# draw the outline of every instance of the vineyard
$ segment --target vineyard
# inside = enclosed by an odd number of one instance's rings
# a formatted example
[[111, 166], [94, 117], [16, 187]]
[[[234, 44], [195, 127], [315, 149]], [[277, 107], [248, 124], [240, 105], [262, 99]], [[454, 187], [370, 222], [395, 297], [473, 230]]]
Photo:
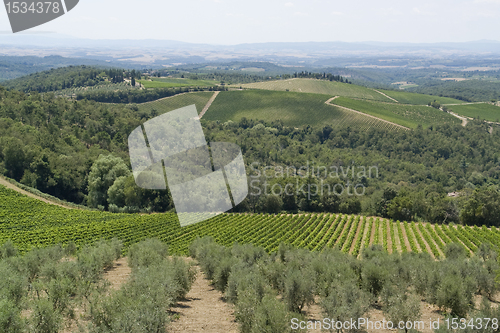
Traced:
[[78, 247], [103, 239], [117, 238], [123, 241], [125, 248], [147, 238], [155, 237], [169, 244], [169, 249], [172, 253], [187, 254], [189, 245], [198, 237], [208, 235], [213, 237], [218, 244], [229, 246], [235, 243], [251, 243], [264, 248], [269, 252], [276, 252], [281, 242], [313, 251], [320, 251], [325, 248], [334, 248], [358, 257], [369, 245], [378, 244], [384, 247], [389, 253], [400, 252], [425, 252], [437, 259], [443, 259], [445, 246], [450, 243], [457, 243], [470, 254], [476, 251], [482, 243], [490, 243], [495, 248], [500, 247], [500, 229], [494, 228], [447, 225], [432, 225], [428, 223], [404, 222], [354, 215], [316, 214], [282, 215], [250, 214], [222, 214], [204, 222], [181, 228], [175, 214], [170, 213], [149, 215], [123, 214], [81, 210], [69, 210], [61, 207], [53, 206], [17, 193], [2, 186], [0, 190], [0, 245], [9, 240], [23, 253], [37, 247], [44, 247], [55, 244], [65, 244], [73, 241]]
[[157, 100], [156, 101], [139, 104], [137, 106], [141, 112], [153, 113], [157, 115], [161, 114], [181, 108], [190, 105], [195, 104], [198, 112], [201, 112], [203, 108], [208, 102], [213, 95], [213, 92], [195, 92], [189, 93], [181, 94]]
[[398, 130], [398, 127], [383, 121], [341, 109], [324, 103], [331, 98], [331, 95], [326, 95], [260, 90], [247, 90], [245, 91], [224, 91], [219, 94], [204, 117], [204, 119], [215, 121], [239, 121], [243, 118], [264, 120], [270, 122], [280, 120], [287, 126], [297, 126], [310, 125], [315, 126], [328, 124], [337, 128], [355, 127], [361, 129], [376, 128], [390, 130]]
[[392, 122], [411, 128], [416, 128], [420, 123], [425, 128], [441, 124], [448, 124], [452, 125], [460, 124], [460, 120], [447, 113], [431, 107], [419, 105], [412, 105], [392, 103], [380, 103], [371, 101], [348, 99], [350, 98], [340, 97], [331, 102], [334, 104], [349, 108]]
[[430, 102], [436, 100], [442, 104], [460, 104], [465, 102], [453, 98], [438, 96], [428, 95], [403, 91], [391, 90], [378, 90], [381, 92], [395, 99], [400, 103], [404, 104], [421, 105], [426, 105]]
[[472, 118], [477, 118], [489, 121], [496, 122], [500, 122], [500, 107], [492, 104], [486, 103], [479, 103], [475, 104], [453, 105], [448, 107], [451, 111], [456, 113], [460, 115]]
[[284, 91], [303, 93], [309, 93], [329, 95], [330, 97], [337, 96], [343, 96], [348, 97], [382, 101], [387, 102], [392, 102], [392, 100], [373, 90], [360, 86], [337, 82], [333, 82], [321, 80], [309, 79], [291, 79], [289, 80], [285, 80], [261, 82], [245, 84], [241, 85], [242, 88], [263, 90]]

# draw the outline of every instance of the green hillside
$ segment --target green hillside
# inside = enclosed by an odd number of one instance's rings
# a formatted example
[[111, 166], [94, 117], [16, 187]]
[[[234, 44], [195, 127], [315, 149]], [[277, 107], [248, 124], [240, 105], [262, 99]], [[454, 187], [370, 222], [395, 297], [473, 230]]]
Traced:
[[249, 243], [263, 247], [269, 252], [276, 251], [281, 242], [316, 251], [333, 247], [356, 256], [371, 244], [380, 244], [389, 252], [427, 252], [435, 258], [441, 258], [446, 245], [453, 242], [460, 244], [468, 253], [476, 251], [482, 242], [491, 243], [496, 249], [500, 244], [500, 233], [494, 226], [490, 229], [485, 228], [444, 225], [433, 225], [426, 223], [409, 223], [354, 215], [318, 214], [286, 215], [251, 214], [222, 214], [204, 222], [181, 228], [176, 215], [171, 213], [150, 215], [124, 214], [61, 208], [20, 194], [0, 185], [0, 245], [9, 240], [23, 253], [33, 248], [73, 242], [79, 247], [99, 240], [116, 238], [123, 241], [125, 248], [146, 238], [156, 237], [168, 244], [170, 253], [187, 254], [189, 245], [198, 237], [210, 235], [221, 245], [230, 246], [236, 242], [242, 244]]
[[404, 104], [425, 105], [436, 100], [442, 104], [454, 104], [465, 103], [459, 100], [447, 97], [444, 97], [429, 95], [414, 93], [403, 91], [383, 90], [379, 89], [378, 91], [382, 92], [398, 101], [400, 103]]
[[485, 103], [479, 104], [457, 105], [448, 106], [451, 111], [463, 116], [474, 118], [481, 118], [479, 119], [495, 122], [500, 122], [500, 107], [491, 104]]
[[360, 128], [368, 128], [372, 127], [392, 129], [398, 129], [394, 126], [356, 113], [346, 111], [324, 103], [331, 97], [327, 95], [257, 90], [248, 90], [244, 91], [237, 91], [221, 92], [203, 118], [209, 120], [217, 120], [225, 122], [229, 120], [239, 121], [243, 118], [263, 120], [269, 122], [280, 120], [286, 125], [299, 127], [305, 125], [324, 125], [328, 124], [334, 126], [356, 126]]
[[351, 84], [330, 81], [311, 79], [292, 79], [288, 80], [284, 80], [253, 83], [241, 85], [244, 88], [265, 90], [284, 91], [320, 94], [334, 96], [342, 96], [356, 98], [375, 100], [381, 101], [392, 102], [391, 100], [379, 93], [370, 89], [364, 87]]
[[198, 112], [199, 114], [212, 96], [213, 96], [213, 92], [197, 92], [193, 93], [187, 93], [165, 98], [151, 102], [139, 104], [137, 104], [138, 109], [149, 114], [154, 113], [157, 115], [161, 114], [194, 104], [195, 104]]
[[332, 103], [352, 109], [402, 125], [411, 128], [416, 128], [419, 124], [426, 128], [432, 125], [447, 124], [461, 124], [460, 120], [453, 116], [437, 109], [428, 106], [406, 105], [392, 103], [379, 103], [371, 101], [361, 100], [355, 100], [343, 97], [339, 97], [332, 102]]
[[151, 78], [152, 81], [148, 80], [137, 80], [146, 88], [159, 88], [182, 87], [195, 87], [214, 86], [220, 83], [216, 81], [198, 80], [187, 79], [179, 78]]

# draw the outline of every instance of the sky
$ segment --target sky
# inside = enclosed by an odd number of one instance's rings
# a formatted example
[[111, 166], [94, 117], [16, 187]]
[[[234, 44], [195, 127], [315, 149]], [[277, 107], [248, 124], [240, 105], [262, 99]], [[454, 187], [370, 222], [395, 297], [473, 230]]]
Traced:
[[[223, 45], [264, 42], [285, 42], [334, 41], [357, 42], [370, 41], [393, 42], [460, 42], [480, 40], [500, 40], [500, 0], [424, 0], [416, 1], [394, 0], [357, 0], [341, 1], [319, 0], [177, 0], [80, 0], [79, 5], [62, 17], [30, 31], [35, 32], [59, 33], [80, 38], [97, 39], [159, 39]], [[0, 9], [0, 32], [6, 33], [11, 30], [5, 10]]]

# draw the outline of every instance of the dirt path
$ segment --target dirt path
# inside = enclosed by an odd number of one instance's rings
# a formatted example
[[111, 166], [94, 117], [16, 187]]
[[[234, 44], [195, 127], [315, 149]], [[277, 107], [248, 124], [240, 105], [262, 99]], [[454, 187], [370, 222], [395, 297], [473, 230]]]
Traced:
[[453, 106], [466, 105], [483, 104], [488, 103], [486, 102], [471, 102], [469, 103], [464, 103], [448, 104], [443, 104], [441, 105], [448, 106]]
[[175, 314], [179, 314], [179, 319], [169, 324], [169, 332], [174, 333], [196, 332], [217, 333], [238, 333], [238, 325], [235, 321], [234, 315], [230, 305], [226, 303], [222, 300], [222, 293], [214, 289], [204, 275], [199, 269], [197, 265], [197, 275], [196, 280], [193, 285], [185, 300], [178, 303], [171, 311]]
[[356, 245], [357, 241], [359, 237], [363, 237], [364, 233], [364, 230], [360, 230], [366, 225], [363, 224], [363, 220], [361, 217], [357, 228], [355, 236], [353, 240], [350, 248], [349, 253], [352, 254]]
[[334, 104], [330, 103], [339, 97], [340, 96], [336, 96], [332, 98], [331, 98], [325, 102], [325, 104], [337, 107], [343, 109], [347, 111], [352, 112], [371, 118], [387, 123], [405, 130], [409, 130], [410, 129], [406, 127], [389, 121], [373, 116], [359, 111], [341, 106], [336, 104]]
[[[468, 123], [471, 118], [461, 116], [457, 114], [450, 111], [448, 111], [449, 114], [461, 120], [462, 120], [462, 126], [465, 127], [466, 127]], [[442, 111], [442, 108], [441, 109]]]
[[220, 92], [221, 91], [216, 91], [207, 103], [199, 115], [200, 120], [208, 110], [209, 108], [215, 100], [218, 95]]
[[53, 205], [69, 209], [76, 209], [76, 208], [64, 205], [39, 196], [32, 193], [24, 190], [11, 183], [2, 177], [0, 177], [0, 185], [2, 185], [17, 192], [27, 196], [44, 202]]
[[392, 254], [393, 252], [393, 248], [392, 250], [394, 240], [393, 239], [391, 232], [391, 227], [390, 227], [392, 222], [388, 221], [384, 222], [387, 224], [387, 249], [388, 253]]
[[[398, 253], [402, 253], [402, 247], [400, 239], [399, 231], [397, 227], [397, 222], [393, 222], [394, 224], [393, 226], [394, 230], [394, 234], [395, 238], [394, 241], [396, 242], [396, 246]], [[392, 235], [391, 236], [392, 238]]]
[[131, 269], [128, 265], [127, 258], [119, 258], [115, 263], [113, 267], [105, 272], [104, 276], [111, 284], [110, 288], [113, 290], [118, 290], [125, 283], [126, 283], [131, 273]]
[[398, 103], [400, 102], [395, 99], [389, 96], [384, 93], [383, 93], [380, 91], [374, 89], [370, 89], [378, 93], [391, 100], [397, 103]]
[[[199, 266], [195, 266], [197, 273], [196, 279], [192, 287], [185, 300], [179, 302], [171, 309], [171, 313], [178, 316], [178, 319], [173, 320], [168, 326], [168, 332], [174, 333], [197, 332], [218, 333], [222, 332], [226, 333], [238, 333], [238, 325], [235, 320], [231, 306], [223, 301], [221, 293], [213, 288], [200, 270]], [[104, 276], [111, 284], [111, 290], [118, 290], [122, 285], [126, 283], [131, 274], [131, 270], [127, 263], [127, 258], [121, 258], [117, 260], [112, 268], [106, 271]], [[191, 262], [192, 258], [185, 258], [186, 261]]]

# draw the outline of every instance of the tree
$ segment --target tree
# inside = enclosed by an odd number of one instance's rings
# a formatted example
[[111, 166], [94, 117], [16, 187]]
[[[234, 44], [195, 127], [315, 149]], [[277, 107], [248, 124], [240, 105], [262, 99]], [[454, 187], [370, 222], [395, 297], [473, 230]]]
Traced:
[[[361, 318], [365, 314], [369, 307], [370, 301], [370, 296], [364, 291], [358, 288], [356, 284], [337, 281], [331, 286], [327, 297], [322, 298], [321, 304], [328, 317], [336, 321], [344, 321], [348, 318]], [[342, 328], [340, 331], [344, 331]]]
[[25, 161], [26, 157], [23, 148], [23, 144], [20, 139], [15, 139], [11, 141], [3, 151], [5, 166], [8, 176], [18, 181], [21, 179], [24, 173]]
[[473, 193], [470, 198], [465, 204], [461, 212], [461, 218], [464, 224], [469, 225], [479, 225], [496, 226], [500, 225], [500, 195], [496, 189], [476, 189]]
[[265, 200], [264, 203], [264, 208], [267, 213], [270, 213], [275, 214], [280, 212], [283, 205], [283, 201], [282, 200], [279, 196], [273, 195], [268, 195]]
[[387, 215], [391, 218], [397, 220], [408, 221], [413, 219], [413, 203], [410, 197], [404, 196], [398, 196], [389, 203], [387, 207]]
[[[415, 293], [409, 292], [402, 290], [398, 290], [395, 294], [388, 298], [387, 305], [386, 303], [384, 311], [387, 315], [390, 321], [391, 321], [396, 325], [403, 321], [405, 323], [410, 322], [414, 322], [421, 319], [420, 299]], [[408, 332], [408, 329], [405, 324], [405, 332]]]
[[88, 206], [96, 208], [100, 206], [107, 208], [108, 206], [108, 191], [109, 189], [119, 177], [128, 176], [130, 171], [124, 162], [120, 157], [116, 157], [112, 155], [103, 155], [101, 154], [91, 167], [88, 180]]

